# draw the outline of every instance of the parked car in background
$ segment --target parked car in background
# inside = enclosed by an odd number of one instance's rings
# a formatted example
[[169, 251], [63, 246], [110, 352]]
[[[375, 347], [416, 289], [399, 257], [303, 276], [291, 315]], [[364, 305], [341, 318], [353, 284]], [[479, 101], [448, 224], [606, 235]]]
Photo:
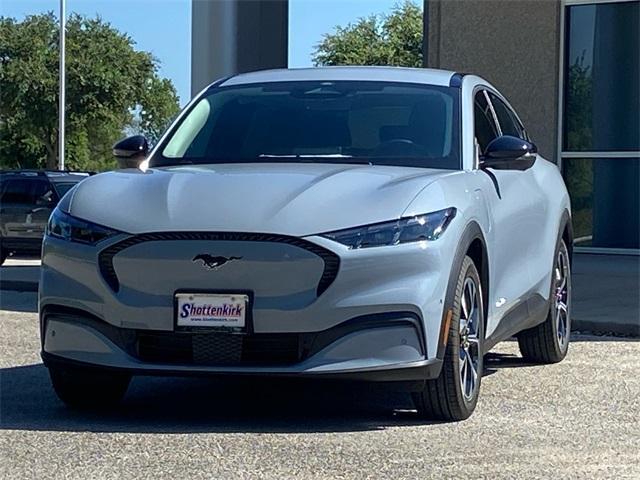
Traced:
[[47, 222], [52, 211], [67, 191], [89, 175], [85, 172], [27, 170], [0, 171], [0, 265], [10, 255], [39, 256], [44, 233]]

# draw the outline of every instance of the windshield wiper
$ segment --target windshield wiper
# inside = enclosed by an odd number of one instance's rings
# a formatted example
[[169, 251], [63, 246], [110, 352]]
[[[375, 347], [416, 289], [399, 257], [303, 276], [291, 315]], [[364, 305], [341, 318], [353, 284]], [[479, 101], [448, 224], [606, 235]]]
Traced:
[[358, 157], [354, 157], [350, 155], [335, 153], [337, 154], [261, 154], [257, 157], [264, 159], [287, 160], [299, 160], [304, 162], [313, 163], [316, 159], [322, 161], [319, 163], [352, 163], [372, 165], [372, 162], [364, 158]]

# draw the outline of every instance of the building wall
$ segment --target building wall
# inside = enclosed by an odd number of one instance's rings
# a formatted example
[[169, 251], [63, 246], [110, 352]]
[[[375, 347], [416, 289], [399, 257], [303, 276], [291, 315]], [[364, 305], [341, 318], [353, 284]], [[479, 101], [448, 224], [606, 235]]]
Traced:
[[228, 75], [257, 70], [286, 67], [288, 60], [288, 0], [192, 0], [192, 95], [196, 94], [203, 88], [217, 79]]
[[427, 0], [428, 38], [427, 48], [428, 66], [478, 74], [490, 82], [503, 93], [518, 112], [542, 155], [551, 160], [557, 161], [557, 137], [560, 28], [560, 2], [556, 0]]

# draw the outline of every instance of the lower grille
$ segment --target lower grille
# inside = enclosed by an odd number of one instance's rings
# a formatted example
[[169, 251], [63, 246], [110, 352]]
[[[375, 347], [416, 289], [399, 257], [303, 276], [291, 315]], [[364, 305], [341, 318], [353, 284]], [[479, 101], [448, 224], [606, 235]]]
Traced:
[[296, 363], [302, 360], [302, 339], [300, 334], [265, 334], [237, 335], [222, 333], [143, 333], [139, 332], [137, 342], [137, 356], [144, 361], [163, 363], [182, 363], [200, 365], [284, 365]]
[[197, 364], [234, 364], [242, 361], [243, 344], [242, 337], [238, 335], [210, 335], [194, 335], [192, 338], [192, 354], [193, 362]]

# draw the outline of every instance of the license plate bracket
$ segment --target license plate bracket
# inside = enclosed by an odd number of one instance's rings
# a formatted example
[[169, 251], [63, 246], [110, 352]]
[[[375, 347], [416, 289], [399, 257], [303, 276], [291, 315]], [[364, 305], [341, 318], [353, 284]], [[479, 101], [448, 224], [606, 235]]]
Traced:
[[236, 333], [248, 333], [250, 322], [250, 297], [248, 293], [234, 292], [177, 292], [174, 296], [175, 309], [174, 320], [175, 329], [179, 331], [221, 332]]

